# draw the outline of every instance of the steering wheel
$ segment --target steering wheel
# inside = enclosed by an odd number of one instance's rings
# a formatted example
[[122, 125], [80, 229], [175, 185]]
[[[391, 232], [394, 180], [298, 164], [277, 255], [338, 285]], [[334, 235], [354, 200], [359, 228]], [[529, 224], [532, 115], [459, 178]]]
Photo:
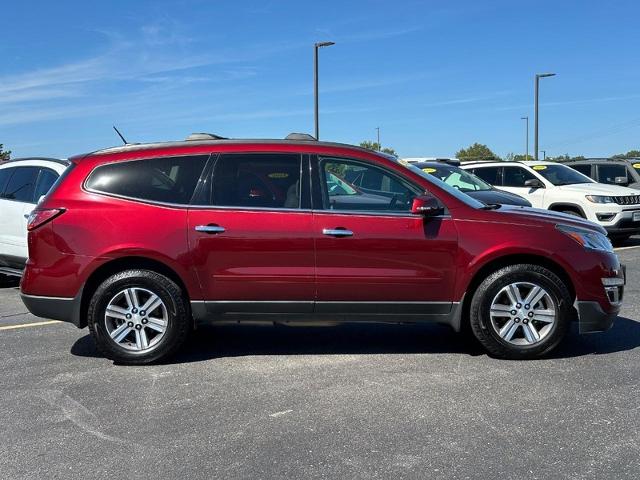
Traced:
[[396, 206], [398, 202], [399, 198], [399, 194], [394, 194], [394, 195], [391, 200], [389, 205], [389, 209], [394, 209]]

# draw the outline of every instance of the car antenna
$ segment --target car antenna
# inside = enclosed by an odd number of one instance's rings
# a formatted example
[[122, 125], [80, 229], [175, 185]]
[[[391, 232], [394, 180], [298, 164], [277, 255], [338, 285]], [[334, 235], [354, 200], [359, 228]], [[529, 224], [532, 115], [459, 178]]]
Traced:
[[114, 124], [113, 128], [117, 134], [121, 139], [125, 145], [128, 145], [128, 143], [121, 133], [116, 127]]

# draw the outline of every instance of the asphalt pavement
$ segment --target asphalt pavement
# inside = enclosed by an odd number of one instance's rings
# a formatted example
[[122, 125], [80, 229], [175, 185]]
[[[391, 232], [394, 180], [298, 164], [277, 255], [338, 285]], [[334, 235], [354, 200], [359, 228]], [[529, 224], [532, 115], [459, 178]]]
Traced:
[[63, 323], [47, 323], [27, 313], [14, 286], [0, 288], [0, 479], [143, 479], [402, 478], [636, 479], [640, 474], [640, 248], [632, 243], [617, 252], [627, 267], [628, 282], [625, 305], [613, 328], [606, 333], [580, 336], [574, 330], [553, 357], [536, 361], [496, 361], [442, 325], [410, 326], [365, 325], [313, 328], [239, 326], [201, 328], [171, 363], [144, 367], [119, 366], [99, 356], [86, 330]]

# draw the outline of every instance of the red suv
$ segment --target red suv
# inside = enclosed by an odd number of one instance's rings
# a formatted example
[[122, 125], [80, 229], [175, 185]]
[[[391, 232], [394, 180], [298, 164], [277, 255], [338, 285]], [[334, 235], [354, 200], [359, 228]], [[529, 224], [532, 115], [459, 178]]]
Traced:
[[459, 330], [467, 325], [492, 356], [511, 358], [535, 358], [550, 352], [564, 338], [571, 321], [577, 318], [582, 333], [609, 329], [621, 306], [625, 274], [602, 228], [583, 219], [547, 211], [484, 204], [412, 166], [371, 151], [294, 135], [284, 140], [230, 140], [202, 135], [191, 141], [123, 146], [72, 158], [70, 167], [32, 214], [28, 224], [29, 258], [21, 285], [23, 302], [34, 315], [72, 322], [79, 328], [88, 327], [98, 347], [108, 357], [122, 363], [139, 364], [155, 361], [176, 351], [196, 324], [207, 321], [324, 322], [440, 322]]

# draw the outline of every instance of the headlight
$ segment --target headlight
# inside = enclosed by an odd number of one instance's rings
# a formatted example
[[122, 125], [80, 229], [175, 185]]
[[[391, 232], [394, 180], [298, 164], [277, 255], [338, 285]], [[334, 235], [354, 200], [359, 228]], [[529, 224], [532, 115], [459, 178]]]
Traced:
[[603, 204], [610, 203], [615, 203], [612, 197], [611, 196], [591, 195], [586, 195], [586, 199], [590, 201], [590, 202]]
[[558, 224], [556, 228], [563, 233], [570, 237], [585, 248], [585, 249], [609, 252], [613, 252], [613, 247], [607, 236], [599, 232], [594, 231], [571, 226]]

